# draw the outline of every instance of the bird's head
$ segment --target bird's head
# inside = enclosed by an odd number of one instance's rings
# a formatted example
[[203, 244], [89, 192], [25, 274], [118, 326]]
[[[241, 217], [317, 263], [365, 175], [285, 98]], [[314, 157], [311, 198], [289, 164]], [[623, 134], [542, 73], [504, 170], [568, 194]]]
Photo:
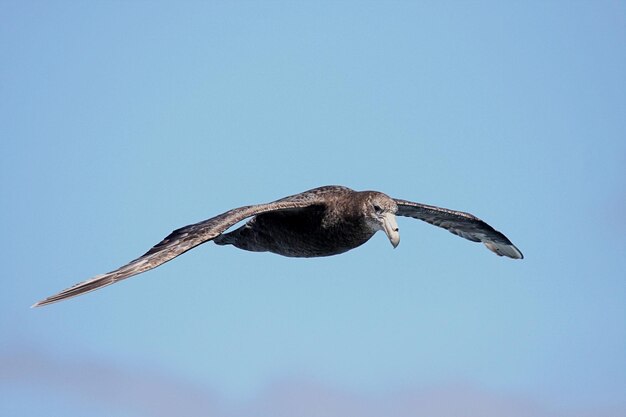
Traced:
[[391, 198], [383, 193], [375, 192], [368, 192], [368, 198], [365, 199], [365, 215], [366, 221], [371, 228], [376, 231], [383, 230], [389, 239], [394, 248], [397, 247], [400, 241], [400, 236], [395, 214], [398, 209], [396, 202]]

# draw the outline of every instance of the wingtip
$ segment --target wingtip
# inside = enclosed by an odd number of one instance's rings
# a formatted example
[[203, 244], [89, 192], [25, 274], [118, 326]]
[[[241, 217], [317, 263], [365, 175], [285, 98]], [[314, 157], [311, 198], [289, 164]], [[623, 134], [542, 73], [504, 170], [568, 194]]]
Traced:
[[45, 299], [37, 302], [30, 306], [31, 309], [36, 308], [38, 308], [55, 302], [59, 300], [56, 300]]
[[520, 250], [512, 244], [500, 244], [492, 242], [483, 242], [488, 249], [500, 256], [504, 256], [508, 257], [512, 259], [524, 259], [524, 257]]

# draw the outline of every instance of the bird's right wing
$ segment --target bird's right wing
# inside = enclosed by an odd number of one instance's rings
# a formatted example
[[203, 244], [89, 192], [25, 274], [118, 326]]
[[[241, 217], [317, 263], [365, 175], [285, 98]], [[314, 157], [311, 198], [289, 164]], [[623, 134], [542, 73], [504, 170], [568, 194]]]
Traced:
[[303, 208], [315, 205], [324, 204], [324, 196], [329, 193], [335, 192], [345, 187], [329, 186], [315, 189], [281, 199], [271, 203], [246, 206], [230, 210], [213, 218], [180, 228], [174, 231], [140, 257], [113, 271], [97, 276], [66, 289], [61, 292], [36, 303], [32, 307], [39, 307], [83, 294], [112, 284], [135, 275], [145, 272], [165, 263], [199, 245], [214, 239], [233, 225], [249, 217], [259, 214], [274, 211]]

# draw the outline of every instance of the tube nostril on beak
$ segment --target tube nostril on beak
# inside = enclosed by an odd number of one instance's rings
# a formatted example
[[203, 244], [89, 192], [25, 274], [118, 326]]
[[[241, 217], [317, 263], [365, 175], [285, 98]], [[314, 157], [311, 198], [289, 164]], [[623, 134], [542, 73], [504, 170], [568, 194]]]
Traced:
[[399, 232], [399, 228], [395, 228], [394, 230], [395, 232]]

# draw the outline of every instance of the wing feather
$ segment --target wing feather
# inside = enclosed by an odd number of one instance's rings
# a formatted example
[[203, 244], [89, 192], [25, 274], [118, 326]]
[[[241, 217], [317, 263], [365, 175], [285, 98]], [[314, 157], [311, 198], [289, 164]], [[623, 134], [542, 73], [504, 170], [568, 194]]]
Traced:
[[174, 231], [140, 257], [117, 269], [105, 274], [99, 275], [75, 285], [34, 304], [33, 307], [39, 307], [83, 294], [115, 283], [135, 275], [145, 272], [163, 264], [199, 245], [214, 239], [233, 225], [249, 217], [266, 212], [301, 208], [324, 203], [324, 196], [329, 193], [350, 190], [344, 187], [336, 186], [327, 186], [318, 188], [284, 198], [268, 204], [253, 205], [232, 209], [213, 218], [180, 228]]
[[410, 217], [424, 221], [436, 226], [446, 229], [452, 233], [474, 242], [482, 242], [490, 250], [500, 256], [506, 256], [515, 259], [523, 259], [523, 255], [507, 237], [480, 219], [468, 213], [398, 199], [394, 199], [398, 206], [398, 210], [397, 215]]

